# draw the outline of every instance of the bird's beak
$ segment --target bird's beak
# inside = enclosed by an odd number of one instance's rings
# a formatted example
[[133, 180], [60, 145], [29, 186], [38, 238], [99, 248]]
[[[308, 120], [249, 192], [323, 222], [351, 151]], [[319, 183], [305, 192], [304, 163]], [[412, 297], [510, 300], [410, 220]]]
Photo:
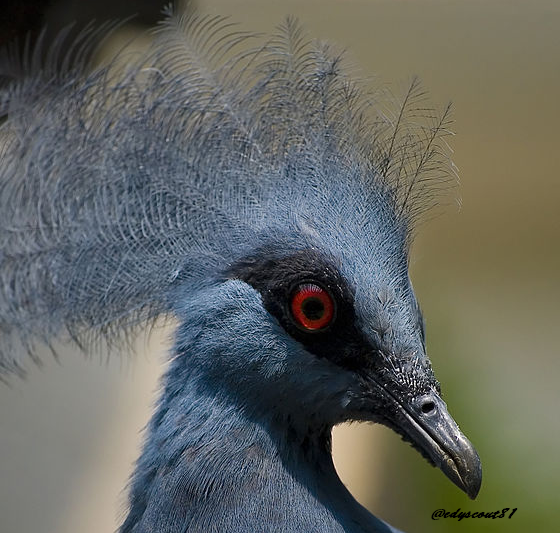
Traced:
[[460, 430], [458, 426], [447, 410], [447, 406], [437, 394], [433, 393], [416, 398], [405, 406], [399, 402], [391, 424], [418, 448], [452, 481], [472, 499], [476, 497], [480, 489], [482, 477], [482, 470], [479, 456], [471, 443]]

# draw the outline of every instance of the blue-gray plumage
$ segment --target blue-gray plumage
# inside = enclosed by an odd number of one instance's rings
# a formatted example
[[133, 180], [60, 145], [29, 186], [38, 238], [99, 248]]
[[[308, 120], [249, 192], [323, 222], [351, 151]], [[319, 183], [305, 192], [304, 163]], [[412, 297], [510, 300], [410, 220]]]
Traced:
[[345, 74], [340, 56], [324, 45], [309, 41], [291, 19], [262, 45], [218, 17], [181, 19], [170, 16], [161, 24], [153, 49], [123, 73], [115, 65], [87, 70], [88, 35], [67, 51], [61, 39], [44, 64], [38, 53], [22, 62], [3, 61], [2, 73], [8, 80], [0, 94], [1, 133], [0, 198], [0, 375], [24, 370], [21, 352], [36, 356], [35, 344], [66, 336], [84, 346], [101, 336], [112, 344], [126, 332], [163, 314], [177, 318], [179, 325], [158, 408], [150, 424], [143, 451], [131, 482], [129, 513], [121, 533], [232, 532], [280, 531], [371, 532], [396, 531], [358, 505], [339, 480], [331, 459], [331, 428], [348, 420], [381, 422], [399, 433], [473, 498], [478, 492], [482, 475], [477, 454], [448, 413], [425, 351], [423, 320], [408, 277], [408, 253], [416, 217], [431, 205], [451, 174], [444, 139], [448, 131], [448, 109], [438, 119], [427, 110], [418, 83], [414, 80], [399, 106], [386, 94], [381, 101]]

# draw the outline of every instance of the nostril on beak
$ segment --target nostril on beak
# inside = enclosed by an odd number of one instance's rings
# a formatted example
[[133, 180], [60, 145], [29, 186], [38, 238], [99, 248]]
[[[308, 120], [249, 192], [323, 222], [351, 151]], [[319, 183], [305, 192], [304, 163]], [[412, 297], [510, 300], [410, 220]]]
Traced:
[[434, 411], [435, 409], [435, 404], [432, 400], [428, 399], [427, 399], [422, 402], [421, 406], [421, 410], [424, 414], [428, 414]]

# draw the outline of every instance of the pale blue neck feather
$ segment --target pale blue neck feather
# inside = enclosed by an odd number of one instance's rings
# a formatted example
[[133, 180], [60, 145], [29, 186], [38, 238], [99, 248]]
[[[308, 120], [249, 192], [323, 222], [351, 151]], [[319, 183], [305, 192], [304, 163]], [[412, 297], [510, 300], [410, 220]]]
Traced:
[[341, 482], [334, 468], [330, 451], [330, 427], [314, 434], [300, 435], [290, 429], [288, 421], [272, 422], [255, 417], [220, 393], [210, 395], [198, 377], [183, 367], [183, 372], [170, 370], [166, 389], [159, 409], [151, 423], [150, 434], [132, 485], [131, 512], [122, 528], [121, 533], [191, 533], [331, 532], [336, 533], [392, 532], [396, 531], [377, 519], [356, 502]]

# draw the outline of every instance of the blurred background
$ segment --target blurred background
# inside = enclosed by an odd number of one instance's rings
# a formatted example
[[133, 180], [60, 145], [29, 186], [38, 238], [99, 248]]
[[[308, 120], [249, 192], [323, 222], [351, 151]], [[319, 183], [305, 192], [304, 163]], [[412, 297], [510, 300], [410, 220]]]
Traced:
[[[268, 33], [288, 14], [296, 15], [312, 35], [338, 44], [364, 75], [398, 86], [417, 73], [437, 105], [453, 101], [456, 136], [451, 140], [462, 183], [444, 214], [422, 225], [412, 252], [412, 278], [426, 318], [428, 350], [451, 412], [480, 453], [485, 476], [479, 498], [473, 502], [387, 428], [359, 425], [335, 429], [335, 462], [343, 480], [360, 502], [384, 519], [409, 533], [468, 531], [516, 532], [555, 530], [560, 499], [560, 351], [558, 339], [560, 290], [560, 2], [556, 0], [227, 0], [199, 0], [188, 5], [189, 10], [230, 15], [244, 28]], [[0, 533], [95, 533], [115, 531], [126, 511], [126, 485], [155, 399], [170, 332], [160, 329], [140, 341], [134, 357], [85, 359], [66, 348], [57, 362], [48, 357], [42, 369], [32, 369], [27, 380], [0, 386]], [[103, 20], [139, 13], [115, 38], [122, 41], [158, 20], [160, 1], [9, 1], [0, 16], [0, 42], [46, 23], [53, 30], [71, 21]], [[507, 507], [518, 509], [512, 519], [430, 519], [436, 509], [490, 512]]]

